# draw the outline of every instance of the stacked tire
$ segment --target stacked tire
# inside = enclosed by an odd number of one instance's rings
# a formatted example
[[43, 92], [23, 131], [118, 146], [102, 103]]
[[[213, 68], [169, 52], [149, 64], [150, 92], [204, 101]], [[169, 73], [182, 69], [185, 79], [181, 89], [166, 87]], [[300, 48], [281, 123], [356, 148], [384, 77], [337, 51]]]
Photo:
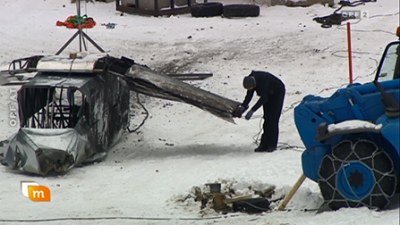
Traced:
[[194, 17], [206, 17], [223, 16], [227, 18], [244, 17], [255, 17], [259, 16], [260, 12], [260, 7], [256, 5], [248, 4], [237, 4], [225, 5], [225, 7], [222, 3], [216, 2], [209, 2], [205, 3], [198, 3], [191, 6], [191, 15]]
[[223, 8], [223, 16], [228, 18], [239, 17], [255, 17], [259, 16], [260, 12], [260, 8], [258, 5], [244, 4], [233, 4], [229, 5], [225, 5]]
[[210, 17], [219, 16], [221, 15], [223, 11], [223, 7], [222, 3], [216, 2], [209, 2], [207, 3], [201, 3], [195, 4], [191, 6], [191, 15], [194, 17]]

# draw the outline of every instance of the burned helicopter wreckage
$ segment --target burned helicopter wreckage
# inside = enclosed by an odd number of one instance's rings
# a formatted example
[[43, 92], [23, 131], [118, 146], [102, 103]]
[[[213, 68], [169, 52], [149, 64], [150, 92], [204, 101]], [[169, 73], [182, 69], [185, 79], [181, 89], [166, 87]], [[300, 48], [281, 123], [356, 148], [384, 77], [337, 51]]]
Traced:
[[77, 58], [64, 57], [60, 56], [36, 56], [15, 60], [10, 64], [8, 69], [3, 71], [1, 76], [4, 85], [18, 74], [36, 72], [34, 76], [21, 86], [17, 93], [18, 108], [20, 127], [17, 133], [5, 141], [2, 164], [12, 169], [45, 176], [52, 172], [63, 172], [77, 165], [104, 159], [107, 154], [107, 150], [119, 141], [125, 129], [129, 128], [130, 110], [130, 91], [154, 97], [190, 104], [230, 122], [234, 122], [232, 115], [240, 103], [222, 97], [201, 89], [169, 76], [160, 74], [125, 57], [117, 58], [104, 54], [98, 54], [94, 55], [79, 53]]

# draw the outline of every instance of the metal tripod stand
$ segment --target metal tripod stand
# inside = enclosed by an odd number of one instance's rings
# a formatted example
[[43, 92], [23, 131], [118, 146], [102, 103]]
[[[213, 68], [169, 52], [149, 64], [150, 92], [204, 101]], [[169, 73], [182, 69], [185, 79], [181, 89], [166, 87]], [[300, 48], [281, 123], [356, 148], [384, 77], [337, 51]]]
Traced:
[[84, 40], [85, 38], [94, 46], [101, 52], [104, 53], [105, 51], [95, 42], [85, 33], [83, 32], [81, 22], [81, 13], [80, 0], [77, 0], [76, 3], [78, 20], [79, 28], [77, 32], [57, 51], [56, 55], [59, 55], [73, 40], [77, 37], [79, 37], [79, 52], [82, 52], [82, 43], [86, 52], [87, 51], [87, 47]]

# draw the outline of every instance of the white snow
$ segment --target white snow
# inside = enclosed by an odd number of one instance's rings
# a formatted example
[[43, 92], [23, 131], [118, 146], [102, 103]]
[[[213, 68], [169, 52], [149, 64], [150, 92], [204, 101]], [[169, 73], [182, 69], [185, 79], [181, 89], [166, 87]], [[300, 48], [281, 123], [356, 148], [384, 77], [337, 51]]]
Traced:
[[336, 124], [332, 124], [328, 125], [328, 131], [331, 132], [341, 130], [347, 130], [360, 128], [373, 129], [378, 131], [382, 128], [382, 124], [374, 124], [370, 122], [366, 121], [356, 120], [348, 120], [350, 121], [346, 121]]
[[[287, 93], [280, 125], [280, 145], [295, 147], [264, 154], [254, 153], [254, 139], [258, 137], [263, 119], [244, 120], [236, 118], [236, 126], [192, 106], [146, 97], [141, 98], [149, 112], [150, 116], [138, 133], [125, 134], [120, 143], [113, 148], [104, 162], [73, 169], [66, 174], [54, 177], [40, 177], [15, 173], [0, 166], [0, 220], [21, 220], [67, 218], [78, 220], [61, 220], [42, 222], [36, 224], [225, 224], [236, 225], [251, 224], [274, 225], [374, 225], [378, 224], [399, 225], [399, 207], [380, 212], [364, 208], [346, 209], [318, 214], [304, 209], [317, 209], [323, 201], [317, 183], [307, 179], [286, 207], [292, 211], [276, 211], [277, 202], [273, 204], [274, 211], [258, 215], [250, 215], [239, 213], [220, 215], [211, 210], [200, 211], [200, 203], [190, 198], [182, 202], [176, 202], [183, 197], [192, 195], [193, 187], [204, 188], [206, 183], [225, 182], [226, 187], [233, 187], [238, 193], [245, 194], [251, 192], [248, 186], [260, 189], [276, 186], [274, 198], [287, 194], [302, 173], [301, 155], [304, 148], [294, 123], [293, 109], [308, 93], [327, 97], [348, 83], [348, 67], [346, 33], [346, 25], [323, 29], [312, 18], [331, 14], [335, 9], [318, 5], [301, 8], [261, 5], [261, 16], [253, 18], [229, 19], [220, 17], [208, 18], [193, 18], [188, 14], [166, 17], [157, 17], [122, 14], [116, 11], [114, 3], [95, 2], [82, 5], [82, 12], [95, 19], [97, 26], [85, 31], [91, 38], [111, 55], [128, 57], [159, 71], [183, 72], [212, 72], [214, 77], [201, 81], [193, 81], [189, 83], [233, 100], [242, 101], [246, 92], [241, 85], [242, 78], [253, 70], [265, 70], [277, 75], [285, 82]], [[7, 63], [14, 59], [38, 55], [50, 55], [56, 53], [76, 31], [56, 26], [56, 20], [64, 21], [68, 16], [77, 14], [75, 4], [70, 4], [70, 0], [0, 0], [0, 64]], [[384, 0], [351, 8], [368, 11], [370, 17], [359, 21], [351, 19], [354, 81], [362, 83], [372, 81], [377, 64], [387, 43], [397, 39], [394, 33], [399, 23], [399, 0]], [[17, 87], [0, 87], [0, 140], [6, 139], [18, 130], [18, 126], [10, 126], [10, 105], [16, 105], [12, 98]], [[28, 180], [49, 187], [52, 193], [51, 202], [33, 202], [21, 194], [20, 182]], [[67, 55], [79, 48], [77, 39], [61, 54]], [[97, 220], [79, 220], [83, 217], [131, 217]], [[137, 126], [143, 117], [139, 108], [137, 116], [132, 122], [131, 128]], [[107, 29], [102, 23], [116, 23], [115, 29]], [[91, 44], [87, 43], [90, 52], [99, 52]], [[0, 224], [26, 224], [22, 222], [0, 222]], [[223, 4], [230, 4], [230, 0], [222, 0]], [[261, 108], [254, 116], [262, 114]], [[246, 4], [254, 1], [242, 0]]]

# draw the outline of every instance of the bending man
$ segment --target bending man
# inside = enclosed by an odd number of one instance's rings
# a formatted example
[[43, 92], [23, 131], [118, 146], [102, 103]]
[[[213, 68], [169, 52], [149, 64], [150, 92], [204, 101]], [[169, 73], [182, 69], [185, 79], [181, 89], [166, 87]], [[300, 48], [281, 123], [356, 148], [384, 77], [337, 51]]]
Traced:
[[273, 152], [277, 148], [279, 132], [279, 120], [281, 115], [285, 94], [285, 85], [280, 79], [268, 72], [256, 71], [252, 71], [250, 75], [246, 76], [243, 80], [243, 85], [246, 90], [247, 88], [247, 93], [243, 102], [236, 111], [234, 116], [241, 117], [242, 113], [246, 111], [255, 91], [259, 97], [260, 97], [256, 103], [247, 113], [245, 117], [248, 121], [252, 117], [253, 113], [263, 106], [264, 116], [263, 132], [260, 144], [255, 150], [255, 152]]

